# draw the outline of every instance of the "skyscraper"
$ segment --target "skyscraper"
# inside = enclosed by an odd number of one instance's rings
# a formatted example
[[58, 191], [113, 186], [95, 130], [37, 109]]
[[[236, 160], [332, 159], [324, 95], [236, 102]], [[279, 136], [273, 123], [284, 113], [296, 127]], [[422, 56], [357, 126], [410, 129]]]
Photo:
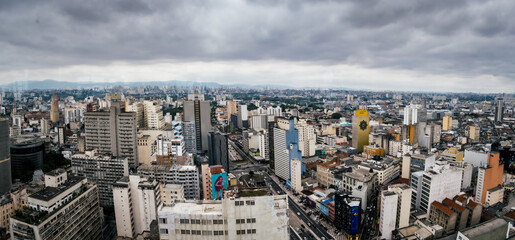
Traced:
[[238, 120], [238, 127], [242, 129], [244, 128], [248, 128], [249, 127], [248, 120], [248, 112], [247, 105], [246, 105], [240, 104], [242, 105], [238, 105], [238, 114], [237, 112]]
[[382, 234], [381, 238], [390, 239], [392, 238], [392, 231], [399, 228], [403, 228], [408, 226], [409, 222], [411, 202], [411, 196], [412, 190], [408, 185], [404, 184], [395, 184], [388, 187], [388, 190], [381, 192], [381, 203], [379, 224], [379, 228]]
[[282, 179], [286, 180], [291, 178], [291, 161], [294, 159], [302, 161], [302, 153], [299, 149], [298, 140], [298, 131], [295, 127], [295, 123], [294, 119], [278, 119], [277, 122], [278, 127], [274, 128], [274, 157], [275, 161], [274, 165], [275, 169], [275, 174]]
[[352, 146], [357, 149], [359, 153], [363, 152], [363, 147], [369, 144], [369, 118], [368, 111], [363, 109], [360, 109], [355, 111], [355, 113], [352, 118]]
[[497, 98], [496, 103], [495, 110], [495, 114], [494, 118], [495, 122], [501, 122], [503, 121], [504, 107], [504, 103], [503, 98]]
[[211, 116], [210, 101], [204, 101], [204, 96], [200, 94], [188, 94], [188, 100], [184, 102], [184, 121], [189, 122], [194, 122], [195, 126], [196, 144], [197, 152], [200, 153], [208, 151], [208, 133], [211, 129]]
[[11, 187], [11, 161], [10, 157], [9, 136], [9, 119], [5, 118], [0, 118], [0, 196], [10, 191]]
[[92, 150], [96, 149], [100, 153], [109, 153], [116, 157], [124, 157], [128, 158], [130, 167], [135, 169], [138, 165], [137, 152], [137, 129], [136, 112], [126, 112], [121, 102], [113, 101], [109, 110], [109, 111], [86, 112], [84, 117], [85, 121], [86, 145], [86, 150]]
[[229, 172], [229, 168], [228, 143], [228, 138], [227, 134], [222, 133], [218, 132], [208, 132], [208, 143], [209, 147], [208, 150], [209, 166], [222, 165], [226, 172]]
[[411, 105], [405, 107], [404, 110], [404, 122], [403, 120], [404, 125], [407, 125], [411, 124], [413, 125], [420, 122], [425, 122], [427, 119], [427, 112], [426, 108], [425, 103], [424, 103], [420, 105], [416, 104], [409, 104]]
[[59, 100], [57, 94], [53, 93], [51, 103], [51, 121], [55, 123], [59, 121]]

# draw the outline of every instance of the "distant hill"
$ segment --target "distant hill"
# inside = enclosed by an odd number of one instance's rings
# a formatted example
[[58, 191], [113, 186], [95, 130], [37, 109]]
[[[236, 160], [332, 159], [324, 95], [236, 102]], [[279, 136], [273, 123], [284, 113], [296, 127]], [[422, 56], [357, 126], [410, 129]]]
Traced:
[[40, 81], [36, 80], [22, 81], [5, 84], [0, 85], [0, 88], [9, 89], [21, 88], [24, 89], [71, 89], [103, 88], [117, 86], [129, 87], [148, 86], [170, 86], [193, 87], [199, 86], [210, 87], [220, 87], [224, 86], [227, 87], [250, 88], [266, 88], [264, 87], [285, 89], [293, 87], [277, 85], [259, 85], [237, 84], [231, 84], [227, 85], [214, 82], [205, 82], [183, 81], [176, 80], [166, 81], [120, 82], [78, 82], [58, 81], [49, 79]]

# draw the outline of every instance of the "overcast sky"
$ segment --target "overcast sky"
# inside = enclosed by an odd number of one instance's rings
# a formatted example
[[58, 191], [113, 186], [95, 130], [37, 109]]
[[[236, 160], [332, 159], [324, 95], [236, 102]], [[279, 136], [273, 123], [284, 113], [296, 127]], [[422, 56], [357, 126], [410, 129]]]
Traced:
[[383, 0], [327, 1], [321, 0], [301, 1], [297, 0], [199, 1], [195, 0], [173, 1], [168, 0], [138, 1], [116, 0], [109, 1], [83, 0], [78, 1], [0, 0], [0, 84], [16, 81], [51, 79], [69, 81], [157, 81], [174, 80], [216, 82], [224, 84], [273, 84], [297, 87], [329, 87], [378, 90], [504, 92], [515, 92], [515, 0], [476, 1], [454, 0]]

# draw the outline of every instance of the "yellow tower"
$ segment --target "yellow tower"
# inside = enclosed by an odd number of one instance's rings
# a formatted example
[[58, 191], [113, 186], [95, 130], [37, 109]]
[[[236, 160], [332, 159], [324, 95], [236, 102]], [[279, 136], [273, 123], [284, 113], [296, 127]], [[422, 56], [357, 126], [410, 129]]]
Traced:
[[442, 129], [443, 131], [447, 131], [452, 130], [452, 117], [450, 116], [444, 116], [443, 119], [442, 126], [443, 124]]
[[369, 118], [368, 111], [363, 109], [359, 109], [361, 110], [356, 110], [354, 115], [352, 119], [352, 141], [353, 147], [357, 149], [358, 153], [364, 152], [363, 151], [363, 147], [369, 144]]

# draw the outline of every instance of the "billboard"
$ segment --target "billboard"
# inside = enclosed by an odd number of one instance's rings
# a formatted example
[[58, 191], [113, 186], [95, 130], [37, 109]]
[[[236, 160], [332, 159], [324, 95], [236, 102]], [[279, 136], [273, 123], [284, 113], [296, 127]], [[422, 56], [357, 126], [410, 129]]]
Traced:
[[213, 200], [222, 200], [223, 196], [223, 189], [227, 189], [228, 187], [227, 173], [223, 172], [225, 173], [219, 173], [211, 175], [212, 188], [212, 192]]
[[357, 206], [352, 206], [351, 209], [351, 234], [355, 234], [359, 232], [359, 205]]

